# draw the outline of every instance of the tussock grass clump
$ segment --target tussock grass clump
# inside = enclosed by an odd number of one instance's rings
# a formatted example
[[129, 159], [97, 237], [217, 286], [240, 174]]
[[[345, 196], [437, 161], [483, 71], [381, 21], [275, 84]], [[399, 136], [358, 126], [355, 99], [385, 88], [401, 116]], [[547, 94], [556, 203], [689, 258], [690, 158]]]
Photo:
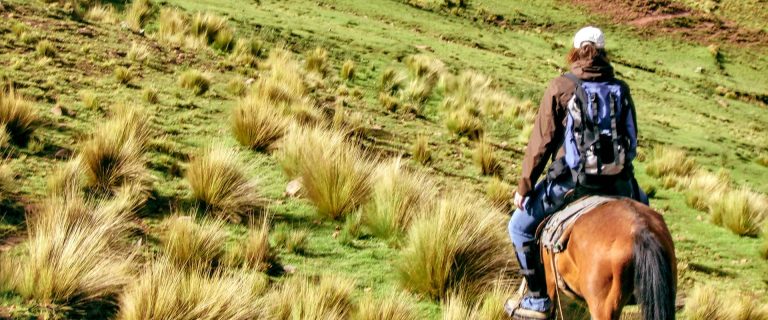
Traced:
[[346, 60], [343, 64], [341, 69], [340, 72], [340, 78], [345, 81], [353, 81], [355, 76], [355, 65], [354, 61], [350, 60]]
[[762, 154], [758, 156], [755, 161], [760, 165], [766, 167], [768, 167], [768, 154]]
[[486, 195], [489, 201], [495, 206], [502, 210], [507, 211], [511, 209], [512, 191], [513, 193], [512, 186], [504, 181], [497, 177], [490, 180], [486, 188]]
[[117, 13], [114, 7], [110, 4], [103, 5], [101, 4], [97, 4], [88, 9], [88, 10], [85, 14], [84, 18], [89, 21], [104, 23], [117, 23], [119, 19], [118, 18]]
[[477, 139], [483, 136], [484, 130], [484, 124], [482, 119], [476, 114], [466, 109], [461, 109], [449, 113], [444, 122], [448, 130], [456, 135], [468, 137], [470, 139]]
[[313, 50], [308, 52], [305, 57], [305, 69], [308, 72], [313, 72], [322, 76], [325, 76], [328, 70], [328, 51], [320, 47], [318, 47]]
[[269, 76], [257, 82], [252, 90], [252, 94], [256, 95], [281, 104], [285, 110], [291, 114], [296, 114], [295, 109], [310, 105], [307, 101], [307, 89], [304, 80], [304, 75], [300, 65], [293, 57], [292, 53], [284, 49], [279, 48], [272, 50], [263, 65], [270, 71]]
[[432, 160], [431, 150], [430, 149], [428, 137], [423, 135], [419, 135], [416, 139], [411, 147], [412, 158], [416, 161], [421, 164], [426, 164]]
[[696, 285], [690, 292], [685, 302], [685, 306], [683, 313], [686, 319], [695, 320], [757, 320], [768, 319], [768, 308], [753, 298], [732, 290], [723, 292], [712, 285]]
[[387, 68], [382, 74], [380, 81], [379, 88], [379, 92], [387, 94], [391, 96], [395, 96], [399, 91], [405, 87], [406, 82], [408, 78], [407, 74], [401, 71], [397, 70], [393, 68]]
[[476, 166], [479, 168], [482, 175], [499, 175], [501, 172], [501, 164], [498, 159], [495, 153], [492, 145], [486, 140], [482, 140], [477, 143], [475, 149], [473, 153], [473, 160]]
[[41, 211], [28, 219], [28, 236], [24, 254], [20, 257], [14, 257], [14, 278], [12, 286], [15, 292], [27, 299], [32, 299], [41, 303], [53, 303], [79, 308], [91, 303], [105, 303], [114, 298], [129, 281], [132, 267], [132, 250], [124, 246], [124, 241], [127, 236], [128, 219], [132, 213], [133, 207], [128, 197], [120, 197], [108, 202], [104, 201], [93, 204], [87, 203], [80, 198], [62, 199], [49, 199], [44, 203]]
[[13, 88], [6, 89], [0, 89], [0, 129], [4, 128], [11, 142], [18, 145], [25, 146], [29, 141], [31, 136], [39, 125], [39, 115], [30, 102], [26, 98], [15, 92]]
[[86, 176], [86, 186], [102, 191], [116, 192], [120, 188], [127, 185], [147, 186], [149, 182], [149, 176], [145, 166], [146, 160], [144, 154], [146, 150], [146, 144], [153, 134], [149, 117], [144, 110], [136, 107], [118, 107], [114, 116], [94, 130], [90, 139], [84, 142], [80, 154], [80, 160]]
[[425, 80], [425, 81], [434, 85], [438, 82], [445, 71], [445, 65], [441, 60], [424, 54], [418, 54], [409, 56], [405, 59], [405, 63], [412, 78]]
[[682, 177], [689, 176], [694, 173], [697, 167], [693, 158], [688, 156], [684, 151], [668, 147], [657, 147], [653, 149], [653, 157], [646, 167], [646, 173], [652, 176], [657, 177], [673, 176]]
[[179, 84], [182, 88], [191, 90], [197, 95], [201, 95], [205, 93], [209, 90], [211, 83], [211, 76], [197, 70], [192, 69], [186, 71], [179, 76]]
[[407, 172], [402, 168], [400, 159], [394, 159], [378, 167], [376, 173], [370, 199], [363, 209], [363, 223], [373, 235], [383, 239], [399, 238], [407, 229], [418, 214], [427, 212], [432, 203], [433, 199], [437, 197], [437, 189], [425, 174], [413, 172]]
[[309, 231], [301, 229], [299, 230], [293, 230], [289, 232], [285, 240], [281, 245], [289, 252], [296, 254], [304, 254], [307, 252], [309, 240]]
[[385, 319], [392, 320], [415, 320], [423, 318], [416, 307], [411, 301], [413, 298], [403, 292], [388, 295], [382, 299], [376, 299], [370, 294], [365, 296], [359, 303], [357, 310], [350, 319], [357, 320], [381, 320]]
[[202, 155], [192, 160], [187, 169], [186, 178], [192, 190], [192, 197], [213, 211], [218, 216], [238, 223], [243, 217], [262, 205], [263, 203], [256, 181], [247, 177], [245, 167], [235, 150], [220, 148], [213, 148], [204, 151]]
[[138, 63], [143, 63], [148, 58], [150, 54], [148, 46], [139, 43], [133, 42], [129, 50], [126, 55], [127, 58], [132, 61]]
[[505, 215], [488, 203], [466, 195], [452, 194], [441, 200], [434, 210], [424, 214], [414, 222], [408, 233], [405, 246], [396, 266], [401, 284], [409, 290], [439, 300], [444, 300], [454, 293], [458, 293], [472, 302], [496, 284], [500, 276], [506, 275], [513, 253], [506, 234], [500, 226], [504, 224]]
[[165, 7], [160, 10], [160, 16], [158, 22], [158, 28], [156, 36], [159, 42], [168, 45], [181, 46], [186, 44], [189, 30], [189, 18], [185, 13], [178, 9]]
[[232, 132], [239, 143], [244, 146], [256, 150], [265, 151], [284, 135], [290, 124], [290, 119], [284, 115], [280, 111], [275, 109], [275, 103], [260, 97], [249, 95], [239, 101], [232, 114]]
[[267, 294], [263, 299], [263, 303], [266, 308], [266, 318], [277, 320], [306, 319], [344, 319], [349, 317], [354, 309], [352, 294], [354, 283], [350, 280], [336, 276], [325, 275], [315, 279], [300, 277], [293, 277], [285, 280], [278, 289]]
[[240, 76], [236, 76], [232, 78], [227, 82], [227, 91], [233, 95], [241, 97], [245, 96], [248, 88], [246, 84], [246, 79]]
[[204, 220], [199, 223], [196, 222], [193, 216], [174, 216], [165, 220], [162, 226], [165, 230], [162, 238], [163, 251], [166, 257], [175, 265], [180, 268], [203, 268], [207, 269], [219, 265], [225, 253], [225, 245], [227, 238], [227, 234], [224, 229], [223, 223], [219, 220]]
[[93, 91], [89, 90], [84, 90], [79, 93], [82, 102], [84, 106], [90, 109], [98, 109], [100, 106], [100, 100], [99, 98]]
[[269, 239], [269, 219], [265, 218], [258, 224], [251, 223], [250, 227], [245, 239], [239, 242], [233, 247], [229, 253], [230, 265], [241, 266], [248, 269], [260, 271], [267, 271], [276, 260], [277, 256], [270, 244]]
[[357, 147], [345, 142], [343, 133], [330, 131], [317, 127], [306, 128], [294, 127], [283, 139], [282, 147], [278, 153], [278, 160], [288, 176], [298, 176], [302, 178], [304, 193], [316, 208], [318, 215], [333, 219], [338, 219], [353, 211], [367, 199], [370, 191], [370, 180], [373, 170], [372, 161]]
[[762, 244], [760, 250], [760, 254], [762, 258], [768, 260], [768, 228], [767, 228], [763, 230], [762, 237]]
[[724, 172], [713, 174], [703, 170], [698, 170], [695, 174], [685, 181], [685, 188], [684, 192], [686, 197], [686, 203], [693, 208], [704, 211], [709, 209], [710, 206], [729, 189], [729, 179]]
[[118, 67], [113, 71], [113, 75], [116, 81], [121, 84], [126, 85], [130, 83], [134, 78], [135, 76], [133, 72], [127, 68], [123, 67]]
[[401, 104], [398, 98], [389, 94], [385, 93], [381, 92], [383, 93], [380, 93], [378, 99], [384, 109], [391, 112], [396, 112], [401, 106]]
[[762, 223], [768, 219], [768, 198], [764, 195], [757, 193], [745, 187], [725, 192], [722, 196], [712, 200], [710, 210], [712, 222], [718, 225], [722, 225], [737, 235], [746, 236], [757, 236], [761, 230]]
[[257, 299], [263, 289], [257, 289], [263, 285], [263, 277], [256, 273], [212, 272], [204, 270], [184, 270], [176, 268], [171, 262], [162, 259], [148, 264], [137, 279], [131, 282], [119, 298], [119, 311], [116, 318], [122, 320], [177, 319], [183, 320], [204, 319], [210, 320], [221, 319], [238, 319], [242, 320], [262, 318], [260, 311], [263, 307]]
[[133, 0], [127, 10], [125, 20], [126, 24], [131, 30], [135, 32], [139, 32], [143, 27], [148, 20], [149, 19], [152, 7], [152, 3], [148, 0]]
[[84, 175], [80, 160], [82, 159], [76, 158], [62, 164], [47, 178], [46, 193], [50, 198], [60, 198], [67, 199], [75, 196], [79, 196], [84, 186]]
[[144, 88], [142, 91], [142, 97], [144, 101], [150, 104], [157, 104], [159, 101], [159, 93], [157, 89], [149, 87], [150, 88]]
[[346, 144], [345, 139], [345, 135], [337, 131], [327, 130], [317, 127], [313, 127], [307, 128], [294, 125], [290, 129], [285, 137], [282, 141], [276, 154], [278, 162], [286, 175], [290, 178], [296, 178], [301, 176], [302, 162], [308, 157], [303, 154], [310, 152], [308, 149], [319, 149], [317, 148], [307, 148], [307, 146], [322, 146], [326, 149], [331, 150], [339, 150]]
[[257, 60], [264, 52], [264, 46], [263, 42], [257, 39], [249, 39], [241, 38], [236, 41], [233, 49], [229, 57], [230, 63], [237, 66], [246, 66], [253, 67], [257, 66]]
[[229, 28], [225, 28], [218, 32], [215, 38], [211, 44], [212, 47], [218, 50], [229, 52], [234, 48], [235, 44], [235, 36], [233, 31]]
[[207, 12], [203, 13], [196, 13], [191, 20], [190, 32], [194, 35], [204, 38], [208, 44], [217, 44], [217, 38], [219, 38], [218, 43], [219, 49], [226, 45], [230, 50], [234, 40], [233, 31], [229, 28], [227, 19], [223, 17]]
[[36, 48], [36, 53], [41, 57], [54, 58], [57, 54], [57, 50], [58, 50], [54, 44], [48, 40], [42, 40], [37, 43]]

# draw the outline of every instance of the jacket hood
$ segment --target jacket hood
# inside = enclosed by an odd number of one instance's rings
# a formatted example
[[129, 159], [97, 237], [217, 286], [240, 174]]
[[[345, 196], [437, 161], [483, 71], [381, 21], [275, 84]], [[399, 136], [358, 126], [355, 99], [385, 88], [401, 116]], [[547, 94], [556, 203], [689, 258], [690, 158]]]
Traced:
[[573, 63], [571, 67], [571, 72], [579, 78], [586, 81], [596, 81], [609, 80], [614, 78], [614, 71], [609, 62], [601, 58], [600, 58], [589, 61], [578, 61]]

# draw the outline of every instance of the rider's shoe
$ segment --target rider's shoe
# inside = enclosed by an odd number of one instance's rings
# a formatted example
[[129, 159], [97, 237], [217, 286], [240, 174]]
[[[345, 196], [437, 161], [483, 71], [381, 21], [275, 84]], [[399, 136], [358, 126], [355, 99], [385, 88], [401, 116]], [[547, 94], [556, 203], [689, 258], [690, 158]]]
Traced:
[[550, 299], [547, 297], [536, 298], [529, 294], [526, 294], [521, 301], [517, 299], [510, 299], [505, 303], [504, 308], [507, 315], [516, 320], [545, 320], [550, 318], [552, 306]]

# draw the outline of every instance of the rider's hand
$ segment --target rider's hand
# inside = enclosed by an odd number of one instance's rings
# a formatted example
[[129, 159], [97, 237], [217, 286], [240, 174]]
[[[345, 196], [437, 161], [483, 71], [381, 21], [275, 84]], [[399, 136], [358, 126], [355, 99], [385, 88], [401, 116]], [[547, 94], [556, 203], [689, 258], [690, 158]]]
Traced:
[[514, 204], [517, 208], [522, 209], [523, 209], [523, 203], [524, 197], [517, 192], [515, 192], [514, 199]]

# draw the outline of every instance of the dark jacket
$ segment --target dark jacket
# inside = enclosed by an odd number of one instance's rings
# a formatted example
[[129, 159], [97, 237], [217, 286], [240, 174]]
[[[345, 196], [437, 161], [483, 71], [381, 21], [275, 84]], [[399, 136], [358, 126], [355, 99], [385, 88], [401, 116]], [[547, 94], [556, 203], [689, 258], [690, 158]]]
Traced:
[[[551, 159], [558, 159], [564, 155], [563, 141], [568, 101], [572, 98], [576, 89], [576, 84], [564, 76], [560, 76], [551, 81], [541, 100], [539, 109], [531, 135], [524, 156], [521, 176], [518, 183], [518, 194], [525, 196], [530, 192]], [[613, 67], [603, 59], [597, 59], [593, 61], [578, 61], [571, 66], [571, 72], [584, 81], [605, 81], [614, 79]], [[634, 114], [634, 107], [628, 86], [621, 82], [625, 92], [625, 100], [633, 114], [632, 121], [636, 121]]]

